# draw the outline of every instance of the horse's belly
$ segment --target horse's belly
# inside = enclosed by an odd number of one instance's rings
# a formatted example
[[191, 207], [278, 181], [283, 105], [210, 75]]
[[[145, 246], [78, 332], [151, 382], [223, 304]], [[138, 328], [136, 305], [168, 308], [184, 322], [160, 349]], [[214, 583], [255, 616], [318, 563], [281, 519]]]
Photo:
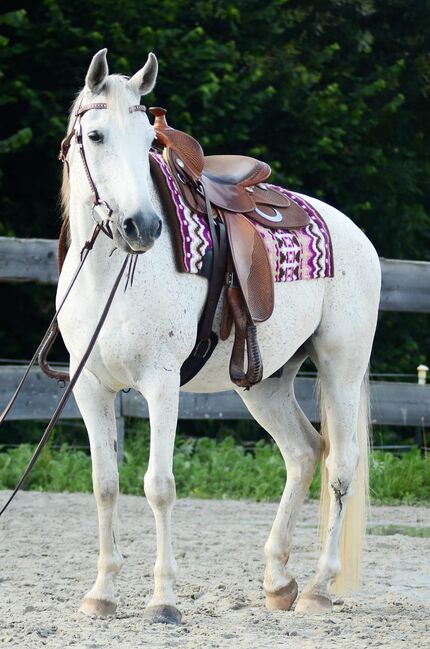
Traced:
[[[257, 325], [257, 337], [262, 358], [265, 378], [284, 365], [295, 352], [314, 332], [319, 324], [321, 317], [325, 283], [331, 280], [323, 279], [279, 283], [275, 284], [275, 306], [273, 314], [269, 320]], [[229, 365], [234, 338], [234, 325], [232, 333], [227, 341], [219, 342], [210, 359], [196, 377], [181, 389], [184, 391], [195, 392], [213, 392], [231, 390], [234, 386], [229, 377]]]

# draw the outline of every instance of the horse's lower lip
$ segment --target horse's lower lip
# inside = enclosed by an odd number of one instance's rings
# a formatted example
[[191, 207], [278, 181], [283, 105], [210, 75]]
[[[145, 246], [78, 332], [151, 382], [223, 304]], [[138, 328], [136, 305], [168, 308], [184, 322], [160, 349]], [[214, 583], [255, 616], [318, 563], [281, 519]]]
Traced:
[[133, 245], [126, 237], [120, 228], [117, 227], [116, 230], [119, 235], [119, 239], [121, 243], [125, 243], [126, 249], [125, 251], [130, 254], [134, 254], [136, 255], [143, 254], [149, 250], [153, 246], [145, 247], [141, 247], [137, 241], [137, 248], [133, 247]]
[[126, 241], [126, 243], [132, 254], [144, 254], [150, 248], [134, 248], [130, 243]]
[[126, 241], [128, 255], [129, 254], [136, 255], [140, 255], [145, 254], [148, 250], [147, 248], [143, 249], [135, 249], [127, 242]]

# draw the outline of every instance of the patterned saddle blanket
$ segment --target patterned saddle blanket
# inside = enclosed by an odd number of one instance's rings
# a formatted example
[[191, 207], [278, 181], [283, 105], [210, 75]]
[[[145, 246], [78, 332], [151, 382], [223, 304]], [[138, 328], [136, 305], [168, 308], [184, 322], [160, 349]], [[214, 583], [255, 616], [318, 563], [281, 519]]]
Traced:
[[[255, 221], [254, 224], [265, 245], [271, 265], [275, 282], [285, 282], [333, 277], [333, 258], [330, 234], [325, 221], [309, 203], [295, 193], [283, 188], [266, 183], [268, 187], [279, 191], [306, 211], [310, 218], [309, 224], [301, 228], [295, 228], [290, 230], [267, 228]], [[206, 254], [213, 248], [206, 215], [191, 210], [183, 201], [173, 177], [162, 155], [158, 153], [152, 153], [153, 159], [159, 166], [163, 174], [170, 193], [171, 203], [175, 206], [173, 217], [176, 225], [173, 229], [178, 270], [189, 273], [202, 274]]]

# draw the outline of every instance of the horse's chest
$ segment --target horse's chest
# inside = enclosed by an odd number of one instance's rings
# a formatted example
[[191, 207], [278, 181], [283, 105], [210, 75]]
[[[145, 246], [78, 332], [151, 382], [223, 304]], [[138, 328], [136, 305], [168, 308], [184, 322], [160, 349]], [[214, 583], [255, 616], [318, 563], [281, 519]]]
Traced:
[[[195, 340], [199, 312], [205, 296], [205, 285], [200, 282], [193, 292], [184, 290], [184, 280], [189, 278], [183, 275], [178, 280], [174, 277], [164, 284], [152, 287], [149, 282], [136, 282], [124, 292], [124, 286], [120, 286], [87, 364], [88, 368], [114, 390], [124, 386], [137, 386], [145, 373], [156, 372], [159, 367], [179, 367], [191, 351]], [[78, 291], [68, 299], [59, 319], [62, 335], [72, 358], [76, 363], [82, 357], [94, 331], [109, 294], [108, 290], [97, 289], [90, 292], [87, 285], [87, 294]]]

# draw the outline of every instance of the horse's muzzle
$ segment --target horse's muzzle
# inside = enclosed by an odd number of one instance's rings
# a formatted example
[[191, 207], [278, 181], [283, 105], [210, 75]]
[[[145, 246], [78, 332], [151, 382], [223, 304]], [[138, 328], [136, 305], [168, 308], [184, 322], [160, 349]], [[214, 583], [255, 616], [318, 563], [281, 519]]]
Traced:
[[131, 216], [124, 217], [120, 222], [118, 226], [119, 231], [122, 237], [128, 246], [132, 251], [137, 253], [141, 252], [145, 252], [151, 248], [160, 235], [162, 230], [162, 222], [159, 216], [155, 214], [147, 215], [140, 211]]

